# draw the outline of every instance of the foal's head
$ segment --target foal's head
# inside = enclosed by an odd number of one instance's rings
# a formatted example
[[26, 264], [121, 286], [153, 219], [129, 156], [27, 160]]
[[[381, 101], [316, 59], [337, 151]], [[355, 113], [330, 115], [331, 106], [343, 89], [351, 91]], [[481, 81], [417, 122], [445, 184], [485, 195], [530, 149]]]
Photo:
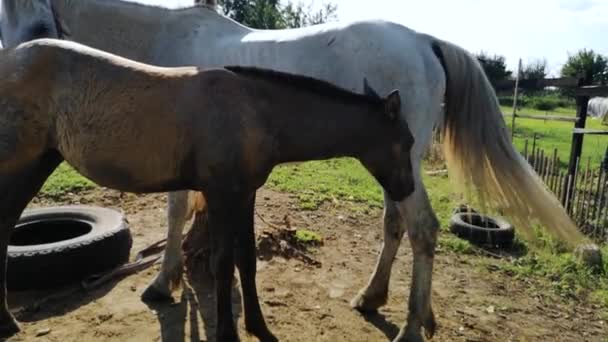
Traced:
[[[382, 99], [381, 113], [379, 113], [383, 121], [382, 132], [375, 132], [373, 140], [368, 142], [368, 147], [360, 158], [361, 162], [376, 179], [387, 193], [392, 201], [402, 201], [414, 191], [414, 179], [410, 153], [414, 143], [414, 139], [407, 123], [401, 114], [401, 100], [398, 90], [394, 90], [387, 97]], [[380, 98], [365, 80], [365, 91], [366, 95]]]

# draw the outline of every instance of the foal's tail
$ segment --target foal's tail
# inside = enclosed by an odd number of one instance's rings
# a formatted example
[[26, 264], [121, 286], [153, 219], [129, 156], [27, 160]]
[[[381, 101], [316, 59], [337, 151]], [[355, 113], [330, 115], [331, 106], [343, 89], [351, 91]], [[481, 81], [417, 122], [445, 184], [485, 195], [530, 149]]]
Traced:
[[477, 59], [458, 46], [437, 39], [432, 42], [433, 50], [443, 66], [446, 76], [445, 122], [443, 126], [444, 152], [451, 177], [464, 185], [466, 194], [475, 194], [480, 204], [500, 211], [514, 222], [519, 230], [528, 237], [533, 237], [531, 229], [531, 221], [536, 219], [553, 235], [573, 246], [585, 239], [554, 195], [550, 193], [544, 184], [521, 155], [514, 149], [494, 91]]

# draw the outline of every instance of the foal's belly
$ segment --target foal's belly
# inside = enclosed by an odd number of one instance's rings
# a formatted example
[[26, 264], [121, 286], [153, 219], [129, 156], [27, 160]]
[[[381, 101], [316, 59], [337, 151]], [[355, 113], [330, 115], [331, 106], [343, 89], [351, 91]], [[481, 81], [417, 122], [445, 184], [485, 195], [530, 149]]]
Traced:
[[104, 148], [104, 143], [99, 141], [99, 148], [81, 149], [77, 151], [60, 151], [67, 162], [82, 175], [102, 186], [122, 191], [139, 193], [156, 192], [161, 192], [190, 189], [189, 180], [184, 180], [180, 172], [180, 156], [173, 153], [164, 153], [164, 151], [124, 147], [116, 149]]

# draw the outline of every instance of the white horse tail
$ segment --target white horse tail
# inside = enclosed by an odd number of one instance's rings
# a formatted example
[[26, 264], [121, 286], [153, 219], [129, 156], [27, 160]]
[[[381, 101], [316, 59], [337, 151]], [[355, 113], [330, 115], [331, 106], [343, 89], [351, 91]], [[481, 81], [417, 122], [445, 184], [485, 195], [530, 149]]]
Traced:
[[497, 210], [513, 221], [519, 231], [529, 238], [533, 238], [531, 221], [536, 220], [549, 232], [572, 247], [586, 239], [579, 231], [557, 199], [547, 188], [527, 162], [513, 146], [494, 91], [477, 59], [460, 47], [441, 40], [436, 39], [431, 42], [433, 50], [443, 66], [446, 76], [445, 117], [443, 128], [444, 152], [451, 177], [464, 187], [467, 195], [475, 194], [482, 208], [488, 207]]

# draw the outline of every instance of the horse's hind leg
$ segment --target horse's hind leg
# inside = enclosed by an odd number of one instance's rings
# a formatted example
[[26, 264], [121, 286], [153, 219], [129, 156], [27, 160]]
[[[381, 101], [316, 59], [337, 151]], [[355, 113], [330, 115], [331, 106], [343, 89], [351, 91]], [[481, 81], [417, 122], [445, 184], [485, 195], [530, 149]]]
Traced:
[[432, 336], [437, 328], [431, 305], [431, 291], [432, 271], [436, 241], [439, 224], [430, 204], [424, 186], [418, 176], [414, 193], [401, 203], [392, 202], [385, 194], [384, 235], [384, 244], [375, 270], [367, 286], [353, 299], [351, 304], [360, 311], [373, 311], [386, 303], [392, 265], [404, 233], [407, 228], [413, 252], [413, 271], [409, 302], [408, 325], [401, 330], [396, 341], [422, 341], [420, 328], [424, 326], [427, 336]]
[[401, 218], [396, 203], [390, 200], [385, 193], [384, 228], [384, 240], [381, 252], [375, 270], [368, 283], [351, 302], [352, 307], [364, 312], [374, 311], [386, 303], [387, 299], [392, 266], [406, 228], [405, 223]]
[[247, 331], [255, 336], [262, 342], [278, 341], [276, 337], [271, 333], [266, 324], [260, 306], [256, 286], [256, 251], [254, 227], [254, 216], [255, 192], [244, 208], [240, 225], [237, 228], [237, 241], [236, 245], [237, 263], [241, 280], [241, 285], [243, 296], [245, 320], [245, 326]]
[[439, 223], [433, 211], [426, 192], [421, 182], [418, 182], [415, 193], [399, 204], [401, 215], [407, 219], [408, 232], [413, 252], [413, 270], [409, 301], [409, 308], [407, 324], [400, 332], [395, 341], [423, 341], [420, 329], [424, 327], [427, 338], [431, 338], [435, 334], [436, 324], [431, 304], [431, 291], [433, 263]]
[[23, 211], [27, 205], [40, 189], [44, 182], [53, 171], [60, 163], [62, 159], [59, 154], [53, 152], [45, 155], [27, 166], [9, 174], [0, 174], [0, 212], [0, 331], [0, 338], [9, 337], [19, 331], [18, 325], [8, 310], [7, 301], [6, 276], [7, 249], [10, 238], [11, 232]]
[[183, 258], [181, 249], [182, 235], [183, 229], [187, 220], [191, 218], [195, 209], [192, 197], [198, 193], [191, 191], [177, 191], [168, 193], [168, 227], [167, 240], [162, 264], [159, 272], [157, 276], [142, 294], [142, 300], [147, 301], [151, 301], [167, 299], [171, 299], [171, 291], [179, 285], [181, 280], [183, 267]]

